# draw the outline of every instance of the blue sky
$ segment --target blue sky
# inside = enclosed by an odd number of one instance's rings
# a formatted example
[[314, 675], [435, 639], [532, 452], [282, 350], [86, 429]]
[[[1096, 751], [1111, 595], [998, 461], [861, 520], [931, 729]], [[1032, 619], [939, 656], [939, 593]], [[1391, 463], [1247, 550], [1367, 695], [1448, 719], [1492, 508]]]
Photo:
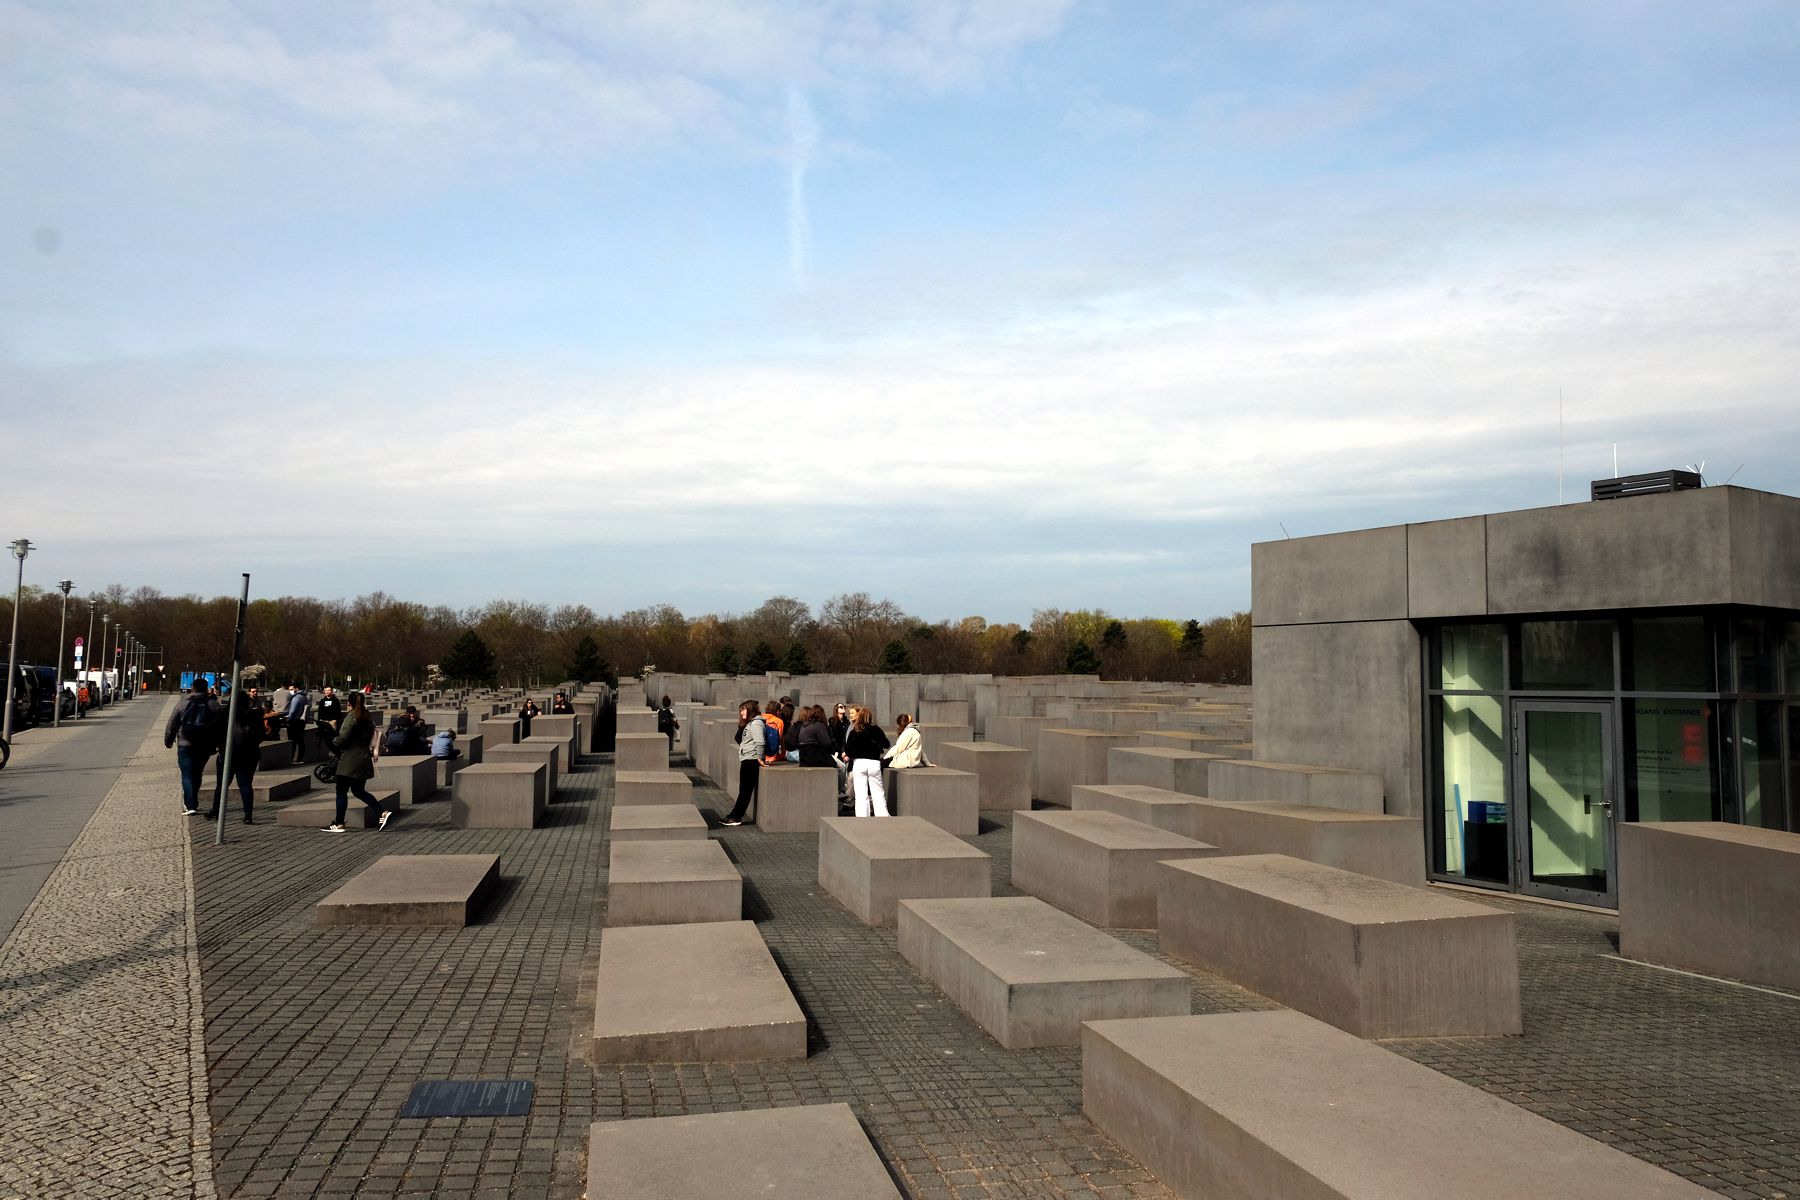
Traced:
[[[504, 596], [619, 611], [661, 601], [699, 612], [867, 589], [927, 617], [1025, 618], [1040, 605], [1183, 617], [1246, 607], [1251, 541], [1556, 502], [1560, 389], [1567, 499], [1610, 472], [1702, 461], [1711, 479], [1800, 492], [1800, 8], [1769, 4], [1158, 4], [1065, 0], [384, 4], [0, 3], [0, 446], [49, 472], [0, 475], [1, 535], [37, 541], [32, 574], [221, 594], [247, 569], [258, 594], [387, 592], [456, 606]], [[90, 486], [48, 488], [73, 468]]]

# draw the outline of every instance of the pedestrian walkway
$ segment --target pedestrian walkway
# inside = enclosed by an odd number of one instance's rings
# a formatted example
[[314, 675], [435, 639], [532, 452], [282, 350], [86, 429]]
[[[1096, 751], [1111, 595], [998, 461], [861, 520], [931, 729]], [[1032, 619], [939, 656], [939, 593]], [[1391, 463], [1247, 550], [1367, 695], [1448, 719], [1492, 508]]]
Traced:
[[[0, 1199], [25, 1200], [60, 1197], [208, 1200], [214, 1196], [189, 847], [190, 819], [181, 815], [171, 756], [161, 746], [162, 704], [133, 704], [132, 718], [149, 724], [123, 770], [0, 948]], [[40, 768], [52, 750], [34, 758]]]

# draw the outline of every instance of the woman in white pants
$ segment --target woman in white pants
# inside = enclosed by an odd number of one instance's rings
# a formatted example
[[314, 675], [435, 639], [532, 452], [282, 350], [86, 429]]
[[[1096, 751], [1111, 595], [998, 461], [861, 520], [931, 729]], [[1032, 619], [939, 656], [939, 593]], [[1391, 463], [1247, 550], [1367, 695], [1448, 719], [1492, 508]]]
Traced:
[[874, 714], [866, 706], [853, 709], [852, 725], [845, 739], [845, 756], [849, 760], [856, 816], [889, 816], [882, 778], [882, 754], [890, 747], [886, 735], [874, 722]]

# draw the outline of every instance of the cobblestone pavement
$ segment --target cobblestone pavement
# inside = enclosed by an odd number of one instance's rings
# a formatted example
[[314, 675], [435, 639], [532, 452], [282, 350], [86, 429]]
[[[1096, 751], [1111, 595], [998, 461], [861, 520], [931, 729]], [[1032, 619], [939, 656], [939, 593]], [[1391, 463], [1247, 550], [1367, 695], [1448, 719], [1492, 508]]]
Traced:
[[214, 1195], [206, 1113], [206, 1078], [199, 1012], [200, 976], [194, 941], [186, 818], [180, 815], [172, 758], [160, 745], [160, 720], [154, 722], [119, 778], [0, 950], [0, 1197], [206, 1198]]
[[[217, 1176], [225, 1196], [581, 1196], [590, 1121], [844, 1100], [851, 1105], [909, 1197], [1168, 1197], [1168, 1192], [1080, 1115], [1079, 1054], [1073, 1049], [1004, 1051], [899, 959], [891, 931], [868, 930], [817, 889], [814, 839], [742, 829], [717, 832], [746, 875], [748, 907], [810, 1019], [810, 1055], [803, 1061], [736, 1065], [592, 1067], [585, 1060], [604, 894], [611, 765], [589, 758], [568, 776], [546, 826], [533, 831], [449, 830], [442, 802], [412, 808], [388, 831], [330, 835], [261, 824], [222, 851], [195, 845]], [[1510, 903], [1519, 914], [1527, 1026], [1525, 1037], [1394, 1042], [1395, 1050], [1735, 1197], [1800, 1195], [1800, 1049], [1794, 1029], [1799, 1000], [1661, 972], [1609, 958], [1615, 922], [1608, 916]], [[458, 931], [312, 929], [308, 906], [382, 853], [498, 852], [506, 883], [483, 923]], [[531, 1115], [520, 1118], [400, 1120], [399, 1108], [418, 1079], [530, 1078], [538, 1087]], [[1192, 969], [1196, 1013], [1270, 1007], [1266, 1000]], [[989, 818], [975, 843], [995, 857], [995, 894], [1009, 894], [1010, 823]], [[724, 796], [700, 782], [701, 807], [724, 812]], [[1154, 933], [1125, 932], [1124, 940], [1154, 953]]]

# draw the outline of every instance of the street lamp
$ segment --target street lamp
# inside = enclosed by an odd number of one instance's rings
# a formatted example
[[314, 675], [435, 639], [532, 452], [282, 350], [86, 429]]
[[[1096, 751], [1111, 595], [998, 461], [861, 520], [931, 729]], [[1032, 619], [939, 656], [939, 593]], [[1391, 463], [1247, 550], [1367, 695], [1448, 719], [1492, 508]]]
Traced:
[[58, 728], [60, 724], [61, 699], [63, 692], [63, 648], [66, 642], [66, 626], [68, 597], [73, 585], [72, 580], [60, 580], [57, 585], [63, 596], [61, 608], [61, 622], [57, 647], [56, 688], [53, 709], [53, 728]]
[[13, 731], [14, 704], [17, 673], [19, 611], [22, 599], [23, 562], [33, 547], [28, 539], [20, 538], [11, 543], [11, 551], [18, 561], [18, 573], [12, 617], [12, 628], [8, 659], [5, 712], [0, 722], [0, 738], [10, 740]]
[[[102, 636], [100, 644], [101, 652], [97, 654], [91, 652], [89, 657], [90, 669], [90, 679], [92, 675], [92, 664], [97, 660], [102, 664], [101, 687], [103, 693], [108, 690], [104, 676], [105, 670], [109, 668], [110, 664], [104, 655], [112, 619], [109, 614], [102, 614]], [[112, 699], [117, 699], [115, 693]]]
[[93, 675], [92, 671], [94, 648], [92, 634], [97, 605], [97, 601], [90, 596], [89, 602], [89, 621], [87, 637], [83, 645], [79, 670], [85, 682], [89, 683], [89, 707], [98, 708], [99, 691], [92, 686]]

